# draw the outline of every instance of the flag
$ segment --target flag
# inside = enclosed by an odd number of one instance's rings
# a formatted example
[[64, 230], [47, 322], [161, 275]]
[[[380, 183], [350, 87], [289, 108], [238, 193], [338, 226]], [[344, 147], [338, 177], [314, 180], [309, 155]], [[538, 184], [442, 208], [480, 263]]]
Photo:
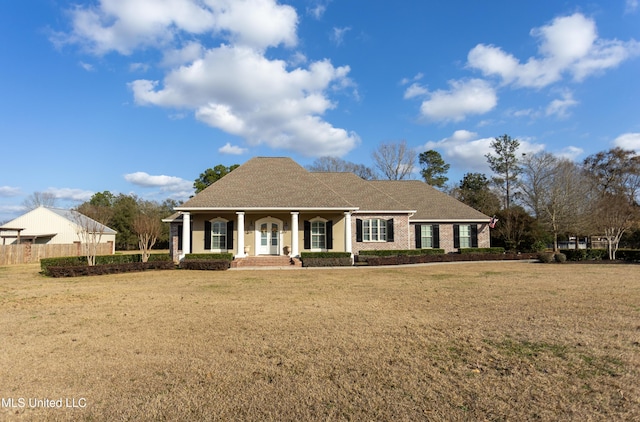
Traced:
[[495, 216], [492, 216], [489, 225], [490, 228], [495, 228], [496, 223], [499, 221]]

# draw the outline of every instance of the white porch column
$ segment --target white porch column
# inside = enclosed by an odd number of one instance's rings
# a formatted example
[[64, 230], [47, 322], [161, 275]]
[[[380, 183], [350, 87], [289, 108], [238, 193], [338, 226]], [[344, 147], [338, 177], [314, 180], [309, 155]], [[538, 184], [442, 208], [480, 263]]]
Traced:
[[237, 216], [237, 251], [235, 257], [240, 258], [247, 256], [244, 251], [244, 222], [245, 212], [236, 212]]
[[190, 240], [191, 230], [190, 212], [182, 212], [183, 219], [182, 236], [182, 252], [180, 256], [180, 259], [184, 258], [185, 255], [191, 253], [190, 248], [191, 238]]
[[292, 236], [291, 245], [291, 253], [290, 251], [292, 257], [299, 257], [299, 248], [298, 237], [299, 223], [298, 225], [299, 212], [291, 212], [291, 238]]
[[[345, 252], [347, 252], [352, 253], [352, 237], [351, 216], [351, 212], [344, 212], [345, 220]], [[353, 253], [352, 256], [353, 258]]]

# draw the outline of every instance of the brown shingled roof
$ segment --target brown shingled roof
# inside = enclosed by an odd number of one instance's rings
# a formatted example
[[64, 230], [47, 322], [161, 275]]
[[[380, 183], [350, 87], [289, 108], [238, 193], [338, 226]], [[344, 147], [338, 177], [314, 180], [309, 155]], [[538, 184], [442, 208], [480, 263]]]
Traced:
[[362, 211], [393, 211], [414, 212], [416, 209], [398, 201], [387, 192], [382, 191], [369, 181], [363, 179], [353, 173], [345, 172], [318, 172], [313, 174], [329, 186], [344, 198], [347, 198]]
[[176, 209], [185, 210], [199, 208], [230, 208], [239, 209], [262, 208], [266, 209], [283, 208], [295, 209], [314, 208], [355, 209], [355, 206], [290, 158], [282, 157], [255, 157], [226, 175]]
[[412, 221], [431, 221], [444, 220], [448, 221], [463, 220], [484, 220], [488, 221], [491, 218], [446, 194], [421, 181], [415, 180], [404, 180], [398, 181], [382, 180], [380, 181], [370, 181], [374, 186], [392, 196], [399, 201], [417, 211], [411, 218]]

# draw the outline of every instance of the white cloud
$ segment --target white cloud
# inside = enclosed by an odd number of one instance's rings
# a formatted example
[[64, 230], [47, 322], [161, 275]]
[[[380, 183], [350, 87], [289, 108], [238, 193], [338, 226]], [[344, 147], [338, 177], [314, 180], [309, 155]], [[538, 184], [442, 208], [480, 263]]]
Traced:
[[556, 18], [548, 25], [533, 29], [530, 34], [539, 40], [539, 57], [533, 57], [522, 63], [512, 55], [495, 46], [479, 44], [468, 53], [468, 66], [479, 70], [486, 76], [499, 76], [504, 84], [512, 84], [517, 87], [528, 87], [539, 88], [547, 86], [562, 79], [564, 73], [570, 73], [575, 81], [580, 81], [589, 76], [617, 66], [625, 60], [640, 54], [640, 43], [634, 40], [626, 42], [615, 40], [606, 40], [598, 38], [595, 21], [579, 13]]
[[450, 88], [448, 91], [440, 90], [429, 93], [429, 98], [422, 103], [421, 108], [421, 112], [422, 116], [430, 120], [437, 121], [463, 121], [468, 114], [483, 114], [493, 109], [497, 103], [497, 97], [494, 88], [486, 81], [479, 79], [472, 79], [467, 81], [449, 81]]
[[89, 72], [91, 72], [95, 70], [94, 66], [91, 64], [84, 62], [80, 61], [82, 62], [79, 62], [80, 67], [81, 67], [85, 70]]
[[359, 141], [357, 135], [332, 126], [319, 117], [336, 106], [324, 93], [334, 86], [342, 87], [350, 85], [348, 77], [349, 67], [334, 67], [328, 60], [311, 63], [307, 69], [297, 68], [289, 71], [284, 61], [267, 59], [260, 53], [252, 49], [224, 45], [207, 52], [203, 58], [169, 73], [164, 80], [164, 87], [160, 89], [158, 81], [140, 80], [130, 83], [137, 104], [193, 109], [197, 118], [211, 126], [244, 138], [252, 145], [266, 144], [272, 147], [297, 151], [305, 156], [342, 155], [352, 149]]
[[414, 83], [408, 87], [405, 91], [403, 99], [408, 99], [420, 96], [424, 96], [428, 94], [429, 90], [425, 87], [424, 87], [417, 83]]
[[569, 92], [562, 93], [562, 99], [556, 99], [551, 102], [547, 107], [545, 113], [548, 116], [555, 116], [559, 118], [564, 118], [568, 117], [569, 113], [568, 109], [575, 106], [579, 103], [573, 99], [573, 95]]
[[351, 30], [351, 27], [344, 27], [342, 28], [334, 27], [332, 32], [331, 39], [335, 44], [339, 46], [343, 44], [344, 42], [344, 38], [347, 32]]
[[559, 151], [554, 153], [557, 157], [568, 159], [575, 162], [578, 158], [584, 154], [584, 150], [582, 148], [573, 146], [568, 146]]
[[247, 148], [242, 148], [238, 146], [232, 146], [228, 141], [224, 146], [219, 148], [218, 151], [219, 153], [224, 154], [237, 155], [241, 155], [247, 152]]
[[90, 200], [94, 193], [95, 192], [80, 189], [72, 188], [58, 188], [50, 187], [45, 190], [46, 194], [47, 193], [53, 194], [57, 199], [84, 202]]
[[131, 63], [129, 66], [129, 70], [132, 72], [143, 72], [143, 73], [149, 70], [150, 66], [148, 65], [149, 64], [136, 62], [137, 63]]
[[625, 13], [630, 14], [635, 13], [638, 9], [638, 7], [640, 3], [638, 0], [626, 0], [625, 7]]
[[640, 133], [626, 133], [619, 136], [613, 141], [613, 145], [627, 150], [633, 150], [640, 153]]
[[[164, 107], [179, 111], [192, 111], [196, 118], [211, 126], [244, 138], [250, 146], [261, 144], [299, 152], [305, 156], [343, 155], [360, 143], [357, 134], [335, 127], [322, 119], [324, 112], [336, 108], [336, 103], [329, 98], [330, 93], [355, 86], [348, 76], [349, 66], [334, 67], [327, 59], [309, 63], [302, 53], [296, 52], [289, 62], [268, 58], [265, 51], [271, 47], [295, 47], [298, 41], [297, 34], [298, 17], [294, 8], [271, 0], [137, 0], [99, 0], [94, 6], [79, 6], [71, 11], [73, 30], [68, 34], [57, 34], [55, 42], [79, 45], [99, 56], [114, 51], [127, 56], [138, 49], [155, 48], [163, 55], [161, 66], [168, 68], [162, 80], [136, 80], [129, 83], [136, 104]], [[341, 38], [348, 28], [337, 31]], [[326, 6], [326, 1], [316, 4]]]
[[12, 197], [17, 196], [21, 194], [20, 188], [16, 187], [6, 186], [0, 186], [0, 197]]
[[149, 0], [129, 0], [125, 1], [101, 0], [95, 6], [79, 6], [71, 10], [73, 29], [70, 34], [56, 34], [52, 41], [60, 45], [69, 44], [78, 44], [94, 54], [102, 55], [111, 51], [126, 55], [141, 47], [166, 47], [178, 39], [181, 32], [191, 35], [213, 34], [227, 38], [231, 42], [260, 49], [279, 45], [294, 46], [297, 42], [296, 30], [298, 21], [297, 14], [291, 6], [278, 4], [273, 0], [209, 0], [205, 2], [194, 0], [165, 0], [161, 2]]
[[[472, 171], [474, 172], [491, 173], [485, 154], [494, 153], [490, 143], [496, 138], [479, 138], [477, 133], [465, 130], [457, 130], [449, 137], [436, 141], [430, 141], [423, 145], [422, 150], [439, 150], [446, 162], [451, 163], [452, 167], [462, 169], [466, 172]], [[538, 152], [544, 149], [544, 145], [534, 143], [524, 140], [520, 140], [520, 147], [517, 153], [523, 153], [530, 154]]]
[[135, 185], [143, 187], [154, 187], [161, 188], [162, 191], [178, 192], [192, 189], [192, 183], [184, 179], [175, 176], [157, 175], [150, 175], [145, 172], [136, 172], [124, 175], [125, 180]]

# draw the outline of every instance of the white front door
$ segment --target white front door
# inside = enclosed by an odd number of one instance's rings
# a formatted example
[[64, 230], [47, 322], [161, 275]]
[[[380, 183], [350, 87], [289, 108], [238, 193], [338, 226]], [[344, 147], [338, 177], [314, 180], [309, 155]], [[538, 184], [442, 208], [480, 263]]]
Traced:
[[279, 255], [280, 231], [279, 224], [275, 222], [264, 222], [260, 224], [259, 231], [259, 243], [258, 254], [265, 255]]

